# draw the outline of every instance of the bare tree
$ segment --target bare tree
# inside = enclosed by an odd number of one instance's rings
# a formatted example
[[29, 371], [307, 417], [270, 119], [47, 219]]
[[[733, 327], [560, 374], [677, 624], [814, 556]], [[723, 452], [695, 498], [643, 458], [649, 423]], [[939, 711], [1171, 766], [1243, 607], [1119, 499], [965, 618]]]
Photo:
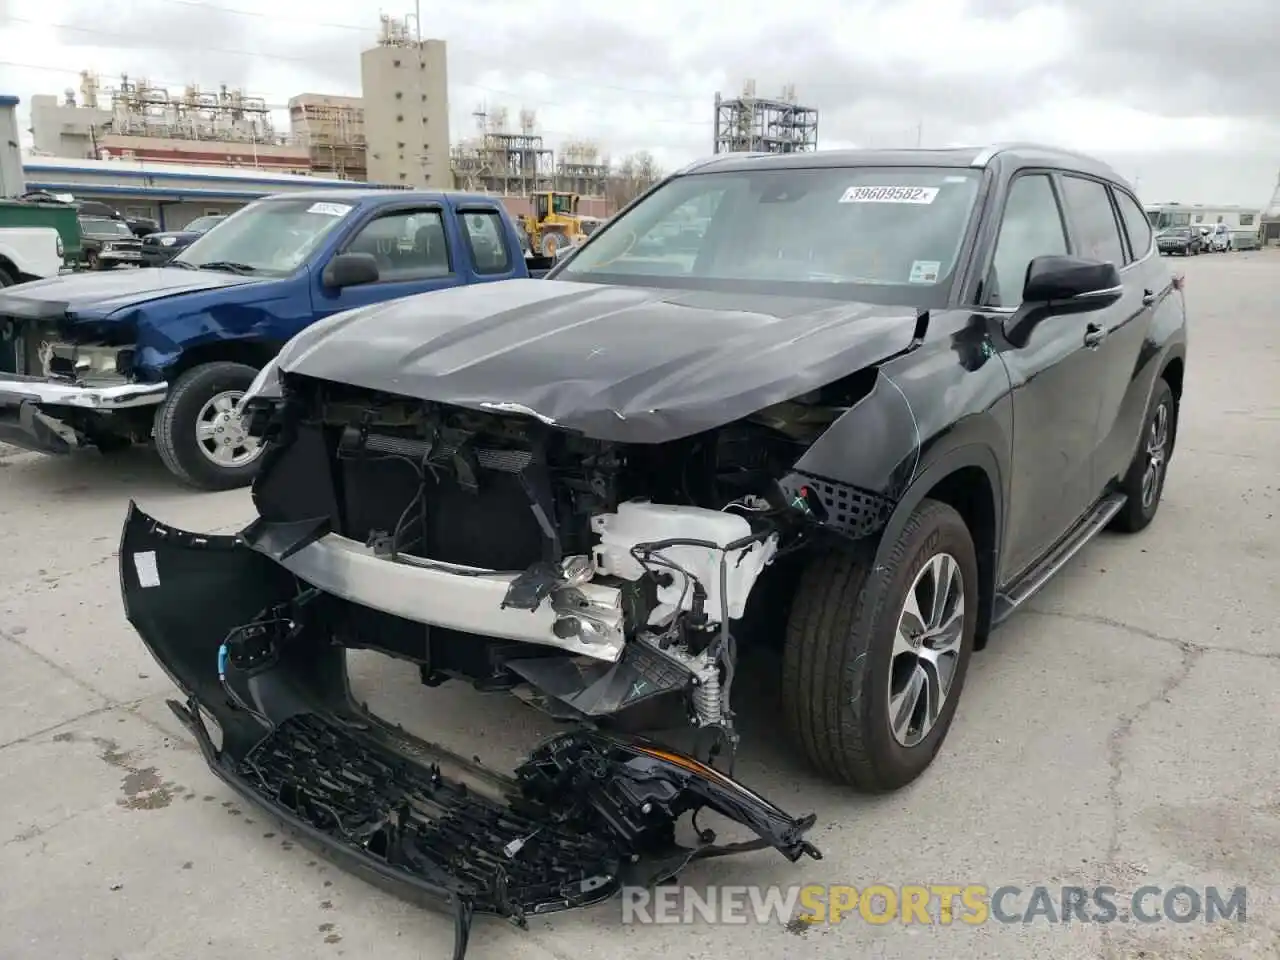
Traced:
[[611, 206], [615, 211], [620, 209], [659, 180], [663, 176], [653, 156], [648, 151], [639, 151], [627, 156], [614, 166], [611, 172], [607, 189], [607, 195]]

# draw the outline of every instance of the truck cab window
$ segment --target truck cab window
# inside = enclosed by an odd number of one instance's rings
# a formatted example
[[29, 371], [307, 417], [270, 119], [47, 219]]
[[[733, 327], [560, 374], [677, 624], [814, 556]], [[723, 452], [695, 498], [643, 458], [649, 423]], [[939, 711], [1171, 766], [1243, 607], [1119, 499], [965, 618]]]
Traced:
[[394, 212], [374, 219], [360, 230], [347, 246], [345, 252], [371, 254], [377, 262], [381, 281], [402, 281], [444, 276], [450, 274], [450, 263], [440, 211], [428, 210]]

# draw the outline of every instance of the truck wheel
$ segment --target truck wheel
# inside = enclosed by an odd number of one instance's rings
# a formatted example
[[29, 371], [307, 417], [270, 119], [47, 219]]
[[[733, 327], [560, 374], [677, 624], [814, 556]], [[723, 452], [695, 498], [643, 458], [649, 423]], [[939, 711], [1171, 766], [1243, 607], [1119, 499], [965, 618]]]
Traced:
[[0, 288], [3, 288], [12, 285], [16, 282], [4, 266], [0, 266]]
[[556, 254], [564, 242], [564, 238], [560, 234], [552, 232], [545, 232], [542, 237], [539, 244], [541, 256], [554, 258]]
[[102, 269], [98, 253], [95, 251], [88, 251], [86, 254], [86, 265], [88, 270], [98, 270]]
[[817, 556], [803, 573], [790, 613], [785, 644], [782, 684], [785, 722], [792, 738], [822, 775], [866, 792], [889, 792], [911, 783], [931, 764], [949, 730], [966, 676], [977, 624], [978, 576], [975, 548], [965, 522], [950, 505], [927, 499], [914, 511], [882, 570], [873, 572], [870, 561], [834, 553]]
[[250, 484], [256, 473], [262, 448], [259, 440], [248, 435], [245, 423], [236, 415], [235, 406], [251, 384], [258, 371], [252, 367], [237, 363], [220, 361], [200, 365], [187, 370], [170, 387], [168, 395], [157, 411], [153, 429], [156, 446], [166, 467], [184, 483], [201, 490], [227, 490]]
[[1156, 384], [1149, 406], [1138, 448], [1120, 489], [1127, 497], [1125, 505], [1108, 526], [1119, 532], [1136, 533], [1148, 526], [1154, 518], [1159, 507], [1176, 435], [1177, 417], [1177, 405], [1169, 384], [1162, 377]]

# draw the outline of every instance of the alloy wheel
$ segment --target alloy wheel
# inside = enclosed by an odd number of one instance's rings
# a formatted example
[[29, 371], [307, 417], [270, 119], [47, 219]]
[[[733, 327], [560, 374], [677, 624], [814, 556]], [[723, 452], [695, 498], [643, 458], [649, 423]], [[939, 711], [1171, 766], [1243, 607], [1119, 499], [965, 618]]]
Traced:
[[895, 634], [889, 672], [889, 722], [894, 739], [904, 747], [915, 747], [929, 735], [941, 715], [951, 689], [959, 659], [965, 620], [965, 590], [960, 566], [951, 554], [941, 553], [932, 557], [920, 570], [906, 595]]
[[1142, 506], [1144, 510], [1150, 510], [1160, 490], [1161, 481], [1168, 458], [1170, 411], [1169, 404], [1162, 402], [1156, 409], [1151, 419], [1145, 440], [1146, 465], [1141, 488]]
[[212, 397], [202, 408], [197, 418], [196, 431], [197, 446], [208, 460], [222, 468], [235, 468], [245, 466], [261, 454], [261, 441], [249, 435], [246, 422], [237, 409], [238, 402], [243, 395], [242, 391], [224, 391]]

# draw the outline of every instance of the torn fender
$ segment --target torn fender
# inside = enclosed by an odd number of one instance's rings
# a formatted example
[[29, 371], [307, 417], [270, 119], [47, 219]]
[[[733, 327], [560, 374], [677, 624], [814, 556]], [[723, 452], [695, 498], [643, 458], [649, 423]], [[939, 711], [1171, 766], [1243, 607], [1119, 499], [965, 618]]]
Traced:
[[[736, 780], [654, 742], [584, 730], [560, 735], [538, 746], [512, 775], [502, 775], [394, 728], [358, 707], [350, 697], [342, 629], [346, 602], [316, 591], [235, 537], [197, 535], [162, 524], [130, 504], [118, 557], [126, 617], [184, 696], [169, 704], [196, 739], [211, 770], [243, 798], [266, 811], [308, 846], [357, 875], [416, 904], [444, 909], [455, 917], [455, 959], [463, 956], [473, 915], [491, 915], [522, 925], [533, 916], [600, 902], [630, 884], [649, 885], [669, 879], [693, 859], [773, 846], [791, 861], [822, 856], [805, 837], [815, 817], [794, 818]], [[706, 807], [750, 829], [756, 840], [718, 847], [704, 835], [692, 844], [677, 840], [676, 819]]]
[[511, 280], [444, 290], [338, 314], [299, 333], [279, 354], [280, 371], [479, 410], [518, 412], [603, 441], [661, 443], [715, 428], [825, 385], [909, 348], [916, 331], [916, 310], [834, 300], [621, 287], [554, 280]]

